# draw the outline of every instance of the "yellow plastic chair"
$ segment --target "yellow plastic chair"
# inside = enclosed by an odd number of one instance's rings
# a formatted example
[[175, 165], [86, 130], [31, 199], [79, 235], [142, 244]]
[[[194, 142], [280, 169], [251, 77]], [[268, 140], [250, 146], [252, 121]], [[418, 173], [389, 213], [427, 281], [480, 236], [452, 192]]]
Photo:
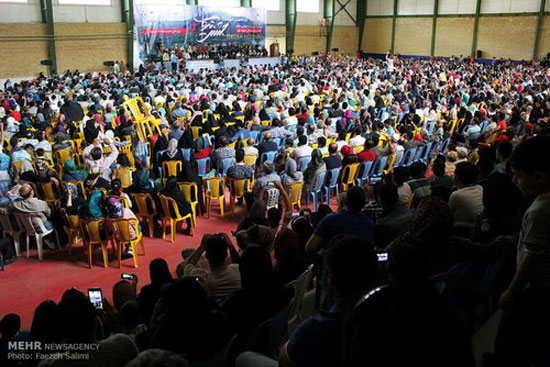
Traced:
[[272, 122], [269, 120], [265, 120], [260, 122], [262, 126], [264, 126], [268, 127], [272, 126]]
[[18, 177], [19, 175], [19, 174], [21, 166], [21, 161], [15, 161], [17, 162], [12, 162], [11, 165], [14, 172]]
[[196, 225], [196, 216], [199, 210], [198, 194], [199, 196], [198, 185], [194, 182], [182, 182], [178, 184], [187, 202], [191, 205], [192, 211], [192, 219], [195, 227]]
[[234, 214], [235, 199], [244, 198], [244, 193], [250, 191], [250, 179], [243, 179], [229, 178], [230, 200], [230, 206], [231, 214]]
[[147, 220], [149, 231], [149, 237], [152, 238], [154, 237], [153, 221], [154, 216], [157, 215], [157, 211], [156, 207], [155, 202], [151, 194], [145, 193], [136, 193], [132, 195], [137, 207], [137, 212], [135, 212], [137, 217], [146, 218]]
[[56, 160], [59, 165], [63, 166], [65, 162], [73, 157], [73, 151], [70, 149], [63, 149], [61, 150], [57, 150], [54, 154], [54, 156]]
[[115, 169], [114, 173], [115, 177], [119, 178], [121, 181], [121, 185], [122, 189], [130, 187], [132, 184], [132, 169], [129, 167], [120, 167], [122, 168]]
[[254, 168], [255, 166], [256, 161], [258, 157], [257, 155], [245, 155], [244, 158], [244, 162], [245, 164]]
[[288, 184], [284, 187], [289, 197], [290, 204], [293, 209], [295, 205], [300, 209], [301, 207], [301, 193], [303, 186], [303, 182], [297, 182], [299, 183]]
[[[191, 217], [191, 234], [194, 235], [194, 227], [192, 218], [192, 214], [188, 214], [184, 216], [181, 215], [174, 199], [167, 197], [163, 195], [159, 195], [163, 209], [163, 216], [162, 220], [163, 232], [163, 239], [165, 238], [166, 222], [168, 220], [170, 221], [171, 235], [171, 242], [174, 243], [176, 234], [176, 225], [177, 223]], [[174, 214], [175, 218], [171, 215]]]
[[89, 267], [90, 269], [92, 266], [92, 255], [93, 245], [97, 244], [101, 245], [103, 257], [104, 265], [105, 268], [108, 267], [108, 254], [107, 250], [108, 242], [108, 237], [103, 226], [105, 225], [104, 219], [97, 219], [89, 221], [84, 220], [80, 220], [80, 226], [83, 236], [83, 240], [85, 251], [87, 251]]
[[80, 219], [78, 215], [71, 215], [67, 214], [65, 209], [61, 209], [63, 215], [67, 222], [69, 231], [68, 232], [68, 241], [69, 255], [71, 255], [72, 249], [72, 244], [77, 245], [79, 241], [79, 236], [81, 236], [81, 232], [79, 222]]
[[55, 209], [56, 205], [59, 201], [61, 196], [57, 187], [58, 186], [55, 186], [53, 182], [49, 181], [47, 182], [41, 182], [41, 187], [44, 194], [46, 203], [53, 209]]
[[345, 166], [342, 171], [341, 182], [341, 191], [347, 191], [349, 187], [354, 185], [354, 183], [358, 168], [360, 164], [361, 163], [353, 163], [355, 164], [350, 164]]
[[357, 154], [358, 154], [364, 150], [364, 145], [360, 145], [358, 146], [354, 146], [353, 149], [356, 155]]
[[112, 195], [110, 196], [116, 199], [122, 204], [124, 208], [130, 208], [130, 204], [128, 198], [124, 196], [120, 196]]
[[182, 171], [182, 162], [178, 160], [172, 160], [168, 161], [165, 161], [162, 163], [163, 177], [165, 181], [168, 177], [173, 176], [177, 177], [178, 173]]
[[212, 200], [218, 199], [220, 204], [221, 217], [223, 218], [224, 214], [224, 202], [225, 198], [224, 187], [224, 182], [225, 182], [224, 178], [216, 177], [210, 178], [204, 178], [204, 185], [206, 188], [206, 200], [207, 214], [210, 219], [210, 205]]
[[203, 128], [200, 126], [190, 126], [191, 132], [192, 130], [193, 140], [196, 140], [200, 135], [200, 130]]
[[[133, 218], [129, 219], [120, 218], [118, 219], [109, 219], [108, 222], [111, 229], [114, 232], [117, 245], [117, 249], [118, 267], [121, 267], [122, 246], [126, 244], [130, 245], [132, 250], [134, 263], [134, 267], [138, 268], [138, 264], [137, 243], [141, 244], [142, 255], [145, 255], [145, 251], [143, 237], [142, 233], [139, 230], [139, 224], [137, 220]], [[132, 238], [130, 234], [130, 228], [131, 224], [135, 228], [136, 238]]]

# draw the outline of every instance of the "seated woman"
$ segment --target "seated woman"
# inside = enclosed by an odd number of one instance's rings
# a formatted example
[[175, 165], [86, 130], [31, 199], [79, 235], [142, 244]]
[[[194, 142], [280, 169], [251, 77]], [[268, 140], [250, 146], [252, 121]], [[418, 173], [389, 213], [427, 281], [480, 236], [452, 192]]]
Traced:
[[125, 199], [128, 204], [128, 208], [132, 208], [132, 203], [128, 194], [127, 194], [122, 190], [121, 181], [120, 179], [116, 178], [111, 181], [110, 186], [110, 190], [107, 195], [114, 196], [119, 198], [121, 197]]
[[104, 193], [98, 190], [95, 190], [89, 195], [86, 203], [81, 207], [80, 214], [83, 219], [88, 220], [92, 220], [105, 218], [105, 215], [103, 211], [102, 204]]
[[66, 183], [64, 192], [62, 197], [58, 204], [59, 209], [65, 209], [68, 215], [79, 215], [79, 209], [81, 206], [86, 204], [86, 201], [82, 195], [78, 192], [78, 188], [72, 183]]
[[[167, 180], [165, 184], [165, 188], [160, 192], [161, 195], [166, 196], [173, 199], [176, 203], [180, 216], [186, 216], [192, 212], [190, 204], [186, 201], [184, 196], [177, 184], [177, 178], [171, 175]], [[191, 234], [191, 218], [186, 218], [187, 228], [184, 232], [184, 234], [189, 235]], [[175, 213], [171, 212], [170, 215], [175, 218]]]
[[326, 165], [322, 158], [322, 154], [321, 149], [317, 148], [313, 150], [311, 156], [311, 160], [308, 165], [304, 172], [303, 176], [308, 188], [312, 184], [315, 177], [319, 174], [326, 172]]
[[182, 152], [178, 147], [178, 140], [176, 139], [171, 139], [168, 144], [168, 146], [166, 150], [161, 156], [158, 163], [160, 168], [162, 169], [162, 166], [163, 162], [168, 161], [179, 161], [183, 162], [184, 158]]
[[288, 157], [286, 164], [285, 162], [285, 167], [282, 173], [280, 174], [281, 182], [283, 186], [294, 183], [303, 182], [303, 173], [297, 170], [297, 163], [292, 153]]
[[85, 187], [88, 189], [96, 189], [109, 190], [110, 188], [110, 182], [101, 177], [101, 174], [98, 172], [94, 172], [97, 167], [94, 167], [93, 171], [88, 176], [85, 182]]
[[[118, 199], [110, 196], [106, 203], [106, 207], [109, 219], [135, 219], [136, 221], [129, 222], [129, 234], [132, 240], [136, 240], [141, 230], [138, 219], [133, 212], [129, 208], [124, 208]], [[132, 249], [130, 245], [126, 243], [125, 248], [125, 254], [129, 255], [133, 255]], [[115, 238], [118, 239], [118, 227], [113, 225], [111, 229]]]

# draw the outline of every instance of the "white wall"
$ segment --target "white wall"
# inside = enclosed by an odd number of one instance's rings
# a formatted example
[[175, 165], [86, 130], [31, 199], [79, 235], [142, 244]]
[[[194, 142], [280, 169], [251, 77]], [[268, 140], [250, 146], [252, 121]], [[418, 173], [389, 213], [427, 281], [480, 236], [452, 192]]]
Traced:
[[111, 0], [111, 6], [87, 5], [60, 5], [57, 0], [53, 0], [53, 15], [55, 22], [64, 23], [118, 23], [122, 22], [121, 5], [121, 0]]
[[285, 0], [270, 0], [273, 1], [279, 1], [279, 11], [267, 11], [266, 14], [266, 22], [268, 25], [271, 24], [276, 24], [281, 25], [286, 24], [286, 17], [285, 12], [286, 6]]
[[[355, 26], [355, 23], [343, 9], [335, 16], [334, 23], [336, 25]], [[345, 8], [353, 17], [355, 20], [357, 13], [356, 15], [357, 0], [351, 0], [349, 4]], [[335, 0], [334, 4], [335, 8], [335, 14], [339, 10], [341, 6]], [[348, 1], [346, 0], [341, 1], [343, 5]], [[362, 0], [360, 1], [366, 1]]]
[[538, 12], [540, 8], [540, 0], [483, 0], [481, 4], [481, 13], [496, 13], [519, 12]]
[[323, 18], [323, 11], [324, 7], [323, 0], [318, 0], [319, 4], [319, 12], [317, 13], [301, 12], [297, 12], [296, 23], [298, 25], [321, 25], [321, 22]]
[[368, 0], [367, 9], [367, 15], [370, 16], [393, 15], [393, 1], [385, 0]]
[[399, 0], [398, 5], [398, 10], [397, 14], [402, 15], [414, 15], [433, 14], [434, 4], [434, 0]]
[[40, 23], [41, 19], [40, 0], [29, 0], [29, 2], [25, 4], [23, 3], [4, 3], [0, 4], [0, 23]]
[[476, 0], [439, 0], [439, 14], [474, 14], [476, 6]]

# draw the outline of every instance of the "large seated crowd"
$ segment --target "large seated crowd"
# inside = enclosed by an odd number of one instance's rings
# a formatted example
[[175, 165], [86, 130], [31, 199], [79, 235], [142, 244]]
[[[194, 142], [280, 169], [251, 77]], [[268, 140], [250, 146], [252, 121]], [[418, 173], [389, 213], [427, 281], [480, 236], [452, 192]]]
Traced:
[[[9, 340], [100, 344], [83, 365], [148, 366], [474, 366], [472, 334], [500, 308], [502, 312], [494, 353], [484, 354], [485, 366], [547, 366], [550, 362], [550, 133], [548, 126], [550, 73], [540, 64], [502, 62], [491, 66], [460, 59], [415, 60], [388, 55], [386, 60], [320, 57], [290, 57], [277, 67], [267, 67], [150, 73], [143, 68], [136, 72], [71, 73], [6, 84], [0, 94], [1, 141], [0, 166], [0, 224], [7, 237], [0, 244], [0, 265], [9, 267], [23, 252], [22, 244], [35, 237], [40, 261], [64, 245], [76, 252], [81, 239], [90, 268], [94, 245], [101, 245], [104, 266], [109, 266], [109, 256], [136, 264], [150, 237], [170, 232], [172, 242], [194, 233], [198, 217], [245, 208], [236, 229], [230, 233], [205, 233], [197, 249], [185, 249], [176, 270], [159, 257], [149, 264], [151, 282], [137, 291], [137, 279], [121, 280], [113, 289], [112, 305], [106, 300], [101, 314], [81, 290], [68, 289], [60, 300], [47, 300], [37, 306], [30, 330], [22, 330], [18, 314], [6, 314], [0, 322], [0, 358], [7, 358]], [[41, 365], [66, 365], [66, 360], [46, 360]], [[37, 366], [38, 360], [17, 363]]]

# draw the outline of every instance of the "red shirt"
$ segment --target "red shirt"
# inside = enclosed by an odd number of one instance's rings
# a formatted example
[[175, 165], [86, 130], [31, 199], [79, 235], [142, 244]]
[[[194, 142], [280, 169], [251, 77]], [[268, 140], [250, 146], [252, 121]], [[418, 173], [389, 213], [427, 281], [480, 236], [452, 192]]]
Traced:
[[14, 111], [11, 112], [11, 117], [13, 117], [17, 122], [21, 121], [21, 116], [20, 112], [14, 110]]
[[503, 132], [506, 130], [507, 126], [505, 121], [503, 120], [502, 120], [497, 123], [497, 128]]
[[370, 161], [374, 161], [376, 158], [376, 156], [374, 152], [370, 150], [364, 150], [358, 154], [358, 157], [361, 162]]

